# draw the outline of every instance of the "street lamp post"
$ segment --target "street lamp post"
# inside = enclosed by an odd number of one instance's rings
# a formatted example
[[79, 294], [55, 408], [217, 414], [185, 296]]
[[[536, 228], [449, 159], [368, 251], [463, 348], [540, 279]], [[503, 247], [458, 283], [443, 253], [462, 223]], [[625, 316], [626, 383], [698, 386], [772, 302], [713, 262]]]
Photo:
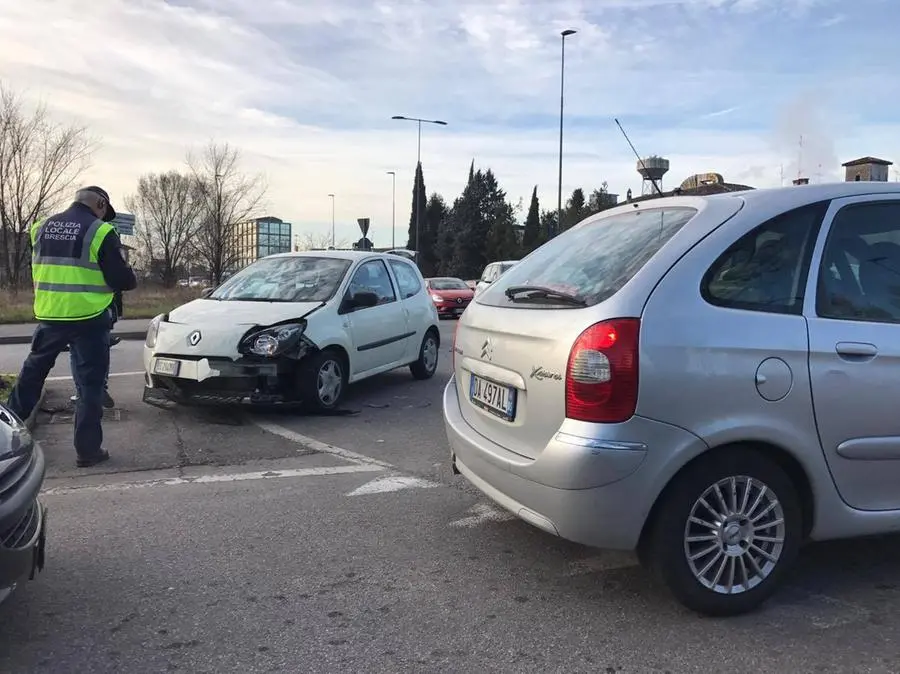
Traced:
[[[416, 264], [420, 267], [420, 257], [419, 252], [421, 248], [420, 239], [421, 205], [420, 203], [418, 186], [414, 178], [414, 203], [416, 223], [415, 232], [416, 233], [415, 242]], [[417, 123], [418, 127], [417, 154], [417, 175], [421, 162], [421, 131], [422, 123], [427, 123], [446, 126], [447, 122], [440, 120], [430, 120], [396, 115], [391, 118], [395, 120], [412, 121]]]
[[396, 190], [396, 171], [388, 171], [387, 174], [392, 176], [392, 234], [391, 238], [392, 244], [392, 249], [396, 249], [395, 238], [395, 212]]
[[562, 194], [563, 146], [563, 124], [564, 102], [564, 83], [565, 61], [565, 38], [576, 33], [574, 29], [568, 29], [561, 32], [561, 54], [560, 109], [559, 151], [558, 186], [558, 206], [556, 230], [557, 234], [561, 231], [562, 217]]
[[332, 204], [332, 239], [331, 246], [333, 250], [335, 247], [335, 194], [327, 194], [331, 198]]

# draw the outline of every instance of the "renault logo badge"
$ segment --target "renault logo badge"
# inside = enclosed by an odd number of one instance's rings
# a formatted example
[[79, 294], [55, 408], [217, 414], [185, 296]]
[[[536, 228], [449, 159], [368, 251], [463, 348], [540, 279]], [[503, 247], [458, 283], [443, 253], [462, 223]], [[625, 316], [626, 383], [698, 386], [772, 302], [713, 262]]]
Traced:
[[195, 347], [198, 345], [202, 338], [201, 332], [198, 330], [194, 330], [188, 337], [188, 342], [191, 347]]

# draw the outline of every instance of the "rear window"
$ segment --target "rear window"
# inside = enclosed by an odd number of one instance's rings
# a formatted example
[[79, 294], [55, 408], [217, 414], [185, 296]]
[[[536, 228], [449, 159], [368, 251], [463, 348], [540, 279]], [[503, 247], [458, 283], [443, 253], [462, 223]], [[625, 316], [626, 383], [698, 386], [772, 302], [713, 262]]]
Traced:
[[670, 207], [638, 210], [601, 218], [570, 230], [551, 240], [512, 268], [477, 298], [479, 303], [494, 306], [513, 306], [525, 308], [544, 308], [548, 305], [577, 307], [575, 302], [557, 302], [550, 295], [538, 302], [515, 302], [506, 295], [506, 289], [530, 286], [547, 289], [575, 297], [585, 306], [597, 304], [615, 295], [697, 212], [695, 208]]

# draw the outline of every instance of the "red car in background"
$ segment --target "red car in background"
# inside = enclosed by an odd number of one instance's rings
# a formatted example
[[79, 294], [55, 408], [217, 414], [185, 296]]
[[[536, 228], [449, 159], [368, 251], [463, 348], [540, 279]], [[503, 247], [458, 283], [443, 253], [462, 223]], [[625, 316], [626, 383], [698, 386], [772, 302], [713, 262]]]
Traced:
[[439, 317], [459, 317], [474, 297], [474, 291], [461, 279], [450, 277], [425, 278], [426, 286], [438, 312]]

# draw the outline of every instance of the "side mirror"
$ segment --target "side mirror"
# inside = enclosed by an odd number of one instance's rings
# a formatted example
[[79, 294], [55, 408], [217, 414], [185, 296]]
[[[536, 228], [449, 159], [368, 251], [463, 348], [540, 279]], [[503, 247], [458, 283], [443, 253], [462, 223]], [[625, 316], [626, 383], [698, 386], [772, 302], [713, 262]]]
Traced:
[[368, 308], [376, 306], [378, 303], [378, 297], [374, 292], [366, 291], [360, 291], [351, 296], [351, 305], [355, 308]]
[[211, 288], [207, 288], [203, 289], [200, 295], [201, 298], [207, 298], [211, 295], [214, 290], [214, 288], [209, 287]]

